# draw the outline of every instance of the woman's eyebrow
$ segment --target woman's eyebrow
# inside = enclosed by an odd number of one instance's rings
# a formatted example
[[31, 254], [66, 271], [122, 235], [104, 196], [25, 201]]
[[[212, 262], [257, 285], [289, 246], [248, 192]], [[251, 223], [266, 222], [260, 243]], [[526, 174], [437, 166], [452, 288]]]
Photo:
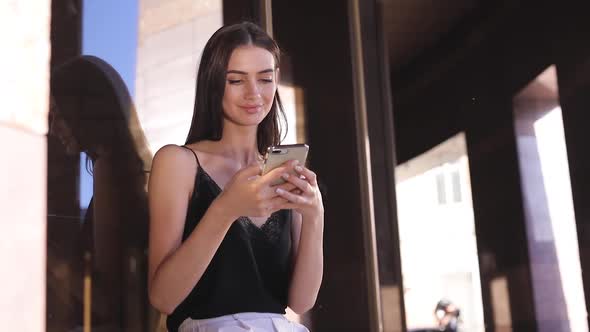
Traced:
[[[235, 70], [229, 70], [225, 73], [228, 74], [233, 74], [248, 75], [248, 73], [243, 71]], [[274, 72], [274, 69], [270, 68], [258, 72], [257, 74], [261, 74]]]

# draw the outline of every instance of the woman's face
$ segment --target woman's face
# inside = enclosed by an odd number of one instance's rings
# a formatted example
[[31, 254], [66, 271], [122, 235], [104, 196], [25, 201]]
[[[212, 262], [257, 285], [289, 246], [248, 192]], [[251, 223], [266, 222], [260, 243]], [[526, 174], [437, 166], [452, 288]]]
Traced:
[[67, 154], [74, 155], [80, 152], [80, 148], [79, 145], [74, 137], [70, 128], [66, 123], [62, 116], [61, 116], [53, 98], [51, 98], [49, 117], [50, 118], [49, 131], [48, 129], [49, 134], [57, 137], [65, 148]]
[[248, 45], [236, 48], [231, 55], [227, 68], [225, 88], [222, 103], [225, 119], [239, 126], [255, 126], [262, 122], [271, 109], [277, 87], [278, 69], [275, 69], [275, 61], [273, 56], [270, 52], [263, 48]]

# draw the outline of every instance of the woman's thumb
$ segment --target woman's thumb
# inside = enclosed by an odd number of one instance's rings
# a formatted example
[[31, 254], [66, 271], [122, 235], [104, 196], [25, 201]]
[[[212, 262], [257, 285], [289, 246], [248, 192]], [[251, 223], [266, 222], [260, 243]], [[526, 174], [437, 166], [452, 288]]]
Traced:
[[260, 175], [261, 171], [261, 169], [259, 165], [255, 164], [248, 166], [239, 171], [239, 177], [248, 179], [253, 177], [256, 176]]

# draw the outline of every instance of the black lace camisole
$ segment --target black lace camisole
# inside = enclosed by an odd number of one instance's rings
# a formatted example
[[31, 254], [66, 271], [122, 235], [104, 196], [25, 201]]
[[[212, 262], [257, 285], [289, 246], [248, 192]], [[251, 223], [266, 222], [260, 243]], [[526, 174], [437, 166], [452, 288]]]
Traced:
[[[201, 278], [192, 290], [167, 319], [167, 327], [170, 332], [175, 332], [186, 318], [205, 319], [243, 312], [263, 312], [284, 314], [287, 303], [288, 290], [291, 273], [291, 210], [280, 210], [273, 214], [269, 218], [261, 227], [256, 226], [248, 217], [241, 217], [233, 223]], [[192, 151], [198, 164], [193, 193], [189, 202], [182, 240], [186, 240], [205, 213], [212, 202], [222, 190], [201, 166], [196, 153], [191, 149], [184, 147]]]

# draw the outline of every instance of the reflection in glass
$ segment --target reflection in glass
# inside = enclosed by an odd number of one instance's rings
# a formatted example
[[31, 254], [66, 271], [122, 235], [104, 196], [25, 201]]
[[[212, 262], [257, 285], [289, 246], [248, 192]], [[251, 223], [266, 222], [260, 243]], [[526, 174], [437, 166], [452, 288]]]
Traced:
[[[137, 122], [134, 106], [127, 88], [116, 71], [108, 64], [97, 57], [83, 56], [73, 59], [55, 69], [51, 75], [50, 135], [58, 139], [68, 155], [87, 155], [85, 165], [79, 173], [86, 172], [92, 176], [92, 196], [87, 209], [80, 209], [81, 217], [66, 227], [61, 223], [63, 218], [48, 219], [48, 232], [55, 234], [56, 241], [48, 241], [47, 312], [47, 331], [62, 331], [87, 330], [91, 326], [93, 331], [144, 331], [148, 329], [149, 308], [146, 296], [146, 253], [148, 219], [146, 192], [146, 170], [150, 159], [143, 134]], [[57, 242], [64, 242], [76, 252], [63, 255]], [[80, 174], [69, 174], [80, 181]]]

